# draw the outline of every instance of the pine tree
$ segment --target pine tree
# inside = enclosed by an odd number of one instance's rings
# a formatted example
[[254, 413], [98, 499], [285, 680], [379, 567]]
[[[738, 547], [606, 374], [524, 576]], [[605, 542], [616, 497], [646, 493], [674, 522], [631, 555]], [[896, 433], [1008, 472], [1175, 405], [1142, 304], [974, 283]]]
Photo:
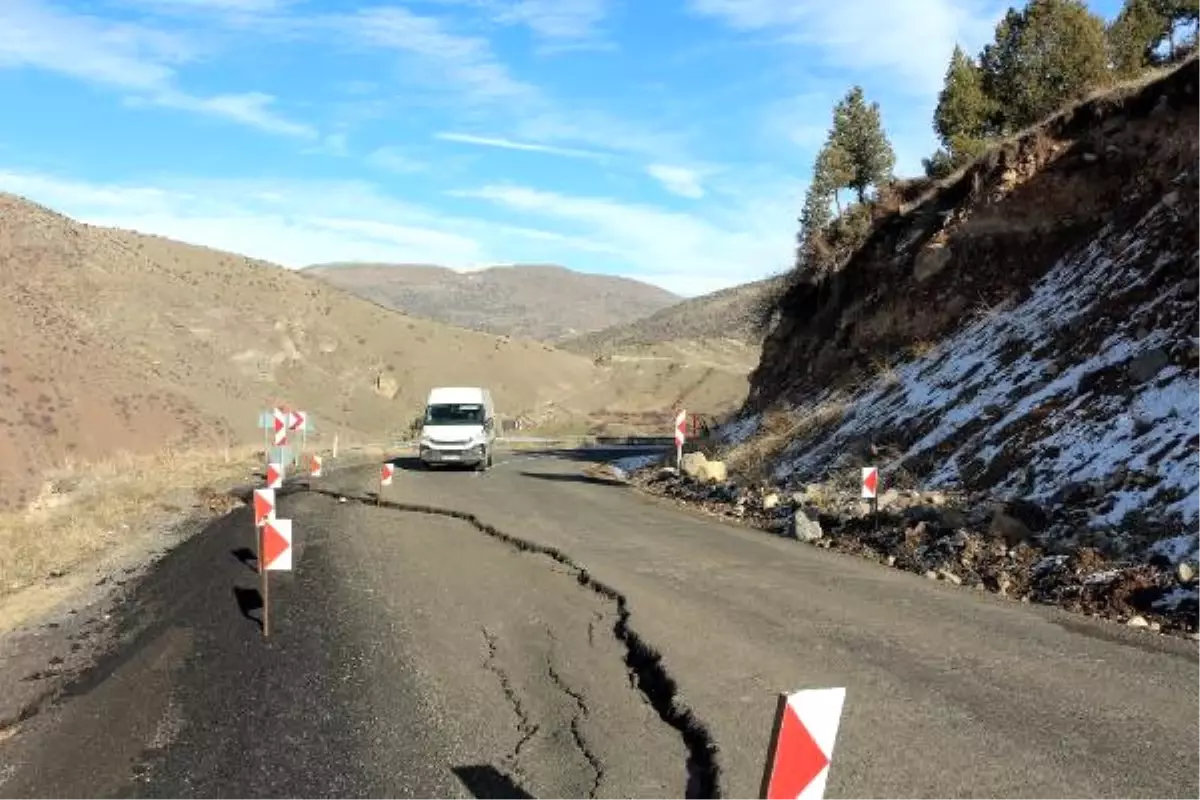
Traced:
[[799, 220], [800, 225], [796, 263], [797, 270], [802, 274], [815, 275], [824, 272], [828, 265], [824, 231], [831, 222], [833, 218], [830, 208], [831, 192], [828, 186], [817, 179], [817, 170], [814, 165], [814, 177], [806, 193], [804, 205]]
[[850, 180], [844, 185], [854, 190], [860, 203], [865, 202], [868, 189], [885, 183], [891, 179], [895, 161], [895, 154], [883, 128], [881, 114], [878, 103], [867, 105], [862, 88], [855, 85], [837, 105], [834, 112], [834, 125], [830, 140], [831, 144], [845, 152], [848, 158], [851, 172]]
[[934, 127], [954, 167], [958, 167], [978, 154], [983, 148], [989, 120], [992, 115], [991, 102], [983, 90], [981, 70], [961, 47], [955, 46], [934, 114]]
[[1126, 78], [1135, 77], [1157, 62], [1155, 51], [1167, 34], [1172, 24], [1157, 0], [1126, 0], [1117, 18], [1107, 27], [1106, 35], [1114, 70], [1119, 77]]
[[818, 191], [826, 198], [826, 205], [832, 196], [838, 215], [841, 215], [841, 205], [838, 193], [840, 189], [849, 187], [855, 176], [854, 166], [848, 153], [831, 141], [827, 141], [817, 155], [813, 170], [813, 184], [819, 187]]
[[1008, 134], [1032, 124], [1108, 81], [1108, 49], [1103, 20], [1089, 11], [1083, 0], [1032, 0], [1021, 13], [1011, 9], [997, 26], [994, 42], [986, 47], [980, 59], [983, 90], [995, 103], [991, 121], [992, 134]]

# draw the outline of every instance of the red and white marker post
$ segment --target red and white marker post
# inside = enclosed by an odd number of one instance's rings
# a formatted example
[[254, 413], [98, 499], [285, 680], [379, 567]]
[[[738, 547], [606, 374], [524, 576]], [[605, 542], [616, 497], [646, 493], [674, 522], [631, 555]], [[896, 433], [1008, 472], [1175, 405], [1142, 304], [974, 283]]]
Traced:
[[389, 462], [385, 462], [381, 467], [379, 485], [379, 490], [377, 493], [377, 506], [381, 501], [383, 487], [391, 485], [394, 474], [395, 468], [393, 464]]
[[799, 800], [819, 800], [823, 797], [845, 697], [845, 687], [799, 691], [780, 695], [765, 765], [760, 795], [765, 800]]
[[877, 467], [863, 467], [861, 470], [861, 497], [869, 501], [872, 515], [874, 519], [877, 529], [879, 524], [878, 513], [878, 496], [879, 475]]
[[266, 473], [266, 488], [271, 489], [277, 489], [282, 488], [284, 477], [284, 468], [282, 463], [276, 462], [271, 462], [267, 464]]
[[318, 478], [322, 476], [322, 459], [320, 455], [312, 454], [310, 461], [310, 477], [314, 478]]
[[263, 638], [268, 638], [270, 633], [269, 571], [290, 571], [292, 567], [292, 544], [293, 540], [292, 521], [288, 519], [272, 519], [266, 521], [260, 530], [259, 539], [261, 590], [263, 606], [262, 617]]
[[275, 519], [275, 491], [272, 487], [263, 489], [255, 489], [253, 493], [253, 507], [257, 549], [256, 556], [257, 569], [261, 574], [263, 570], [263, 558], [261, 544], [261, 529], [267, 522]]
[[277, 407], [272, 410], [272, 420], [273, 440], [274, 446], [281, 447], [287, 444], [289, 416], [287, 411]]
[[677, 413], [674, 422], [674, 438], [677, 458], [676, 461], [678, 469], [682, 469], [682, 456], [683, 446], [686, 440], [686, 431], [687, 413], [685, 409], [680, 409]]

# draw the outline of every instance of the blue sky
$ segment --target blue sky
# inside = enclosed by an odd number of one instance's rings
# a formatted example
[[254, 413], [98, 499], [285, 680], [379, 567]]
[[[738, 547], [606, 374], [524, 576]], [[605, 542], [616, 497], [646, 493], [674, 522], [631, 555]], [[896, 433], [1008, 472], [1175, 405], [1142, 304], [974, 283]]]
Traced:
[[[813, 157], [829, 126], [831, 105], [855, 82], [881, 104], [902, 174], [915, 174], [935, 144], [929, 120], [949, 54], [957, 40], [974, 51], [987, 39], [1007, 3], [979, 0], [413, 0], [0, 0], [0, 92], [6, 119], [0, 133], [0, 186], [88, 222], [131, 228], [252, 255], [293, 267], [335, 260], [408, 261], [468, 268], [511, 262], [554, 262], [580, 270], [630, 275], [690, 296], [772, 274], [791, 265], [797, 214]], [[1105, 0], [1092, 8], [1111, 17], [1119, 0]]]

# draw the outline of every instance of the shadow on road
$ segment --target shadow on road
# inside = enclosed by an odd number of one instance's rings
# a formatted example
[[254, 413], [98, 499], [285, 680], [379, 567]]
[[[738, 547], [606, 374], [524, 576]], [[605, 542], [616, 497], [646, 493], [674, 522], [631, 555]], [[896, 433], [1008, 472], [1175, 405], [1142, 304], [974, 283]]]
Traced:
[[663, 448], [654, 448], [628, 447], [626, 448], [584, 448], [562, 449], [519, 449], [507, 450], [503, 451], [514, 456], [539, 457], [545, 457], [576, 461], [601, 462], [607, 462], [627, 457], [664, 454]]
[[[256, 589], [249, 589], [241, 587], [234, 587], [233, 592], [240, 611], [245, 618], [254, 622], [261, 628], [263, 624], [262, 616], [263, 602], [260, 592]], [[260, 613], [256, 615], [252, 614], [256, 611]]]
[[519, 473], [525, 477], [558, 482], [571, 482], [610, 486], [626, 486], [624, 482], [614, 479], [588, 475], [580, 473], [538, 473], [523, 471]]
[[232, 555], [252, 570], [258, 572], [257, 563], [257, 557], [254, 551], [247, 547], [242, 547], [230, 551]]
[[421, 463], [420, 458], [405, 456], [389, 459], [387, 463], [393, 464], [398, 469], [406, 471], [469, 472], [475, 472], [472, 465], [453, 463], [444, 463], [431, 468]]
[[533, 796], [520, 787], [512, 778], [490, 765], [453, 766], [452, 770], [474, 797], [482, 800], [486, 798], [533, 798]]

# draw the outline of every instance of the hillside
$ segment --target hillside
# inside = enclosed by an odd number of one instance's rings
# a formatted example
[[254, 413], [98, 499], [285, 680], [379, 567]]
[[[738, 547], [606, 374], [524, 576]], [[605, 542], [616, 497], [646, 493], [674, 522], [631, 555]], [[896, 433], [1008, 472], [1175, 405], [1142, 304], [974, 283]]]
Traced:
[[592, 356], [622, 352], [668, 342], [726, 340], [756, 347], [761, 343], [763, 334], [758, 325], [759, 311], [765, 301], [783, 285], [784, 278], [776, 277], [738, 286], [678, 302], [641, 318], [582, 335], [561, 338], [556, 344], [564, 349]]
[[[624, 406], [637, 405], [636, 397], [663, 396], [657, 385], [665, 375], [672, 375], [683, 389], [672, 404], [707, 417], [723, 417], [742, 404], [749, 390], [749, 375], [760, 359], [762, 332], [757, 320], [785, 283], [777, 277], [687, 299], [637, 320], [584, 335], [559, 340], [556, 346], [591, 357], [613, 375], [613, 382]], [[621, 430], [618, 417], [612, 427]]]
[[629, 278], [581, 273], [554, 265], [520, 265], [496, 267], [464, 273], [437, 266], [389, 264], [330, 264], [310, 266], [301, 272], [403, 313], [478, 331], [548, 341], [638, 319], [679, 301], [679, 297], [665, 290]]
[[[590, 403], [600, 373], [589, 360], [530, 341], [507, 340], [401, 315], [275, 265], [138, 233], [87, 226], [19, 198], [0, 194], [0, 501], [0, 505], [30, 501], [46, 468], [107, 457], [117, 451], [146, 452], [165, 446], [210, 447], [262, 441], [256, 415], [271, 402], [287, 401], [309, 411], [327, 444], [334, 431], [374, 437], [407, 428], [431, 385], [462, 382], [491, 385], [499, 410], [512, 415], [573, 394]], [[587, 410], [567, 403], [573, 414]]]
[[[882, 219], [842, 271], [814, 282], [798, 281], [783, 294], [741, 417], [723, 429], [716, 449], [741, 487], [766, 485], [795, 494], [787, 524], [763, 494], [735, 487], [717, 494], [769, 528], [939, 578], [1129, 621], [1195, 631], [1197, 528], [1200, 517], [1200, 352], [1198, 286], [1197, 62], [1194, 57], [1173, 72], [1091, 99], [998, 146], [915, 201]], [[858, 493], [859, 466], [880, 468], [882, 526], [864, 519]], [[663, 491], [710, 498], [714, 490], [667, 482]]]

